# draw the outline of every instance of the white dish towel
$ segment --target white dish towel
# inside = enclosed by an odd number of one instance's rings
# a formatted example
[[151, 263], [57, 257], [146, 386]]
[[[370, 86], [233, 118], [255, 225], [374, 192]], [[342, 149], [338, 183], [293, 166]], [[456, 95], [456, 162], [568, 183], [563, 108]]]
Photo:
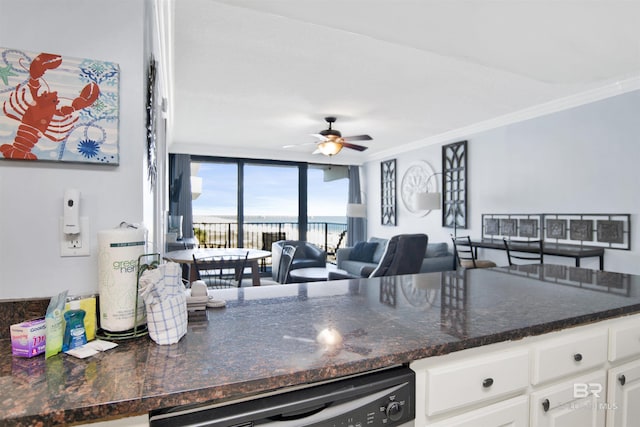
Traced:
[[139, 280], [139, 294], [145, 303], [149, 335], [157, 344], [164, 345], [177, 343], [187, 332], [187, 305], [185, 291], [181, 278], [182, 271], [180, 265], [176, 263], [169, 262], [161, 265], [157, 268], [144, 271]]

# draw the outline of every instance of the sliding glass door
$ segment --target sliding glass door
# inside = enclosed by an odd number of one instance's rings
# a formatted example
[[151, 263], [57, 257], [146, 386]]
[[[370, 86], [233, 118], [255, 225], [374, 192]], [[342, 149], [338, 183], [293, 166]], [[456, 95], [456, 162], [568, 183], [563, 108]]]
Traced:
[[194, 233], [199, 242], [201, 247], [235, 247], [238, 239], [238, 226], [237, 222], [238, 214], [238, 167], [237, 163], [219, 162], [192, 162], [192, 173], [197, 172], [197, 177], [201, 184], [201, 194], [192, 200], [192, 205], [194, 229]]
[[243, 247], [270, 250], [272, 241], [284, 239], [308, 241], [332, 253], [346, 229], [345, 211], [347, 198], [348, 184], [346, 176], [335, 175], [336, 170], [323, 166], [292, 162], [199, 157], [193, 157], [192, 161], [202, 186], [201, 195], [192, 201], [195, 234], [201, 246], [216, 247]]

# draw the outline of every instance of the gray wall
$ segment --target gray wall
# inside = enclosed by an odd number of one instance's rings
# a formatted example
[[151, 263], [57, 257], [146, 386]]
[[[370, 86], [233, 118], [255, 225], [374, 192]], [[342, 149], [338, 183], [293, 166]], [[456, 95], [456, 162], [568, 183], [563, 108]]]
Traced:
[[[606, 250], [605, 266], [608, 270], [640, 274], [640, 237], [639, 228], [640, 196], [638, 188], [640, 163], [640, 91], [635, 91], [559, 112], [449, 141], [468, 140], [469, 206], [468, 217], [469, 229], [459, 231], [459, 235], [467, 234], [478, 238], [481, 234], [481, 214], [488, 213], [630, 213], [632, 225], [631, 251]], [[424, 217], [416, 217], [408, 212], [398, 197], [398, 227], [380, 226], [380, 160], [365, 164], [364, 171], [367, 181], [367, 199], [370, 218], [368, 222], [368, 235], [389, 237], [394, 234], [421, 231], [427, 233], [432, 241], [450, 241], [450, 229], [441, 228], [440, 211], [434, 211]], [[404, 173], [413, 162], [419, 160], [427, 161], [436, 171], [441, 171], [441, 145], [433, 145], [397, 155], [398, 187]], [[505, 253], [497, 251], [485, 251], [483, 256], [503, 265], [507, 262]], [[573, 260], [561, 258], [548, 258], [547, 262], [572, 264]], [[598, 268], [597, 260], [583, 262], [583, 267]]]

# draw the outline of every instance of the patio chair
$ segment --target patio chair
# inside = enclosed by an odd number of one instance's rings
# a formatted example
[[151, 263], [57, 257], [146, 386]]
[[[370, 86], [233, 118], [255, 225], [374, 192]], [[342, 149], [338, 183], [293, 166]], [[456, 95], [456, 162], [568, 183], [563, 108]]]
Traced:
[[276, 279], [274, 280], [270, 278], [260, 278], [261, 285], [270, 285], [283, 284], [290, 283], [290, 275], [289, 275], [294, 257], [298, 247], [291, 245], [285, 245], [282, 249], [279, 260]]
[[543, 264], [543, 241], [539, 240], [521, 241], [522, 242], [508, 241], [507, 239], [503, 239], [507, 255], [509, 265], [511, 266], [524, 263], [525, 264]]
[[197, 280], [202, 280], [206, 283], [208, 288], [226, 288], [241, 287], [245, 268], [247, 264], [248, 251], [244, 256], [237, 255], [221, 256], [214, 256], [202, 258], [197, 258], [193, 255], [193, 265], [196, 271], [197, 276]]
[[487, 260], [477, 260], [472, 243], [469, 236], [457, 237], [452, 237], [454, 251], [459, 267], [467, 269], [482, 268], [489, 268], [498, 266], [494, 262]]
[[271, 248], [272, 256], [272, 279], [277, 281], [279, 276], [279, 270], [281, 254], [283, 248], [288, 245], [296, 247], [297, 249], [290, 269], [306, 268], [313, 267], [326, 267], [327, 255], [325, 251], [314, 245], [306, 241], [294, 240], [282, 240], [273, 243]]
[[290, 245], [286, 245], [283, 249], [281, 254], [279, 270], [278, 271], [278, 277], [277, 281], [284, 284], [289, 283], [290, 279], [289, 273], [292, 265], [295, 254], [297, 250], [297, 247]]
[[[272, 244], [277, 241], [286, 240], [286, 232], [282, 232], [262, 232], [262, 245], [261, 250], [270, 251], [272, 250]], [[266, 271], [266, 259], [263, 258], [261, 261], [261, 267], [262, 271]]]

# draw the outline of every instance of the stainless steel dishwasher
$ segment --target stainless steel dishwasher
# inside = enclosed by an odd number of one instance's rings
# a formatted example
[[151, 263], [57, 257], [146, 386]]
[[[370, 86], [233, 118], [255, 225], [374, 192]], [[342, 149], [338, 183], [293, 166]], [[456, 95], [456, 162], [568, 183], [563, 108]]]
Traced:
[[213, 427], [241, 427], [259, 426], [296, 427], [300, 426], [333, 427], [375, 427], [379, 426], [392, 427], [414, 427], [415, 409], [415, 375], [413, 371], [403, 366], [305, 387], [287, 390], [263, 397], [216, 406], [183, 406], [153, 411], [150, 415], [150, 427], [208, 426]]

